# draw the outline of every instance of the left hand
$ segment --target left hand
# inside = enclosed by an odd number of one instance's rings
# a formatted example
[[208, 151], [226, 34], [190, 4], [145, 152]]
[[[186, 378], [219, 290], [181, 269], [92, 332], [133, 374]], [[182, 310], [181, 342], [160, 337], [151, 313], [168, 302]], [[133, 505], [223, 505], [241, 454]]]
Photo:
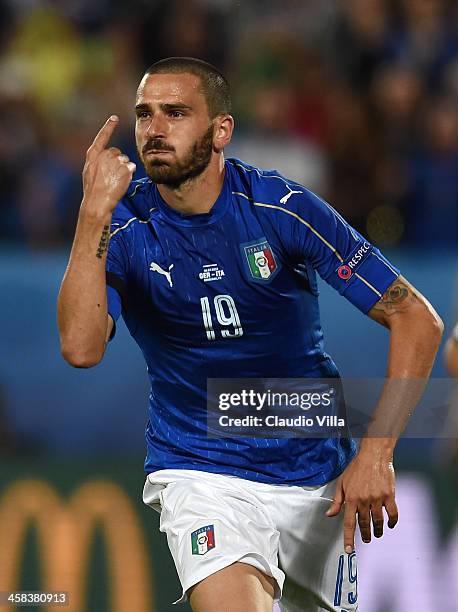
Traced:
[[383, 535], [384, 518], [382, 510], [384, 506], [388, 515], [388, 527], [393, 528], [398, 521], [398, 511], [395, 499], [395, 477], [392, 456], [388, 456], [375, 447], [370, 450], [360, 451], [339, 477], [333, 503], [326, 513], [329, 518], [338, 515], [344, 504], [344, 545], [346, 553], [351, 553], [354, 549], [354, 539], [357, 519], [363, 542], [367, 543], [371, 542], [371, 520], [372, 522], [374, 536], [378, 538]]

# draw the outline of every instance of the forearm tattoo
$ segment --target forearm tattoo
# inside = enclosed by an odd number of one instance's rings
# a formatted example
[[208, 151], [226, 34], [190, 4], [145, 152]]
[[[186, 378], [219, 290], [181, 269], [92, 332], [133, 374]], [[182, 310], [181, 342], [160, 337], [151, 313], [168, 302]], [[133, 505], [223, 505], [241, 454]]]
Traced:
[[98, 258], [102, 258], [103, 254], [107, 251], [110, 237], [109, 229], [109, 225], [105, 225], [103, 229], [96, 255]]
[[389, 315], [407, 309], [411, 303], [417, 300], [418, 298], [414, 289], [401, 277], [399, 277], [390, 286], [378, 302], [374, 306], [374, 310], [382, 311]]

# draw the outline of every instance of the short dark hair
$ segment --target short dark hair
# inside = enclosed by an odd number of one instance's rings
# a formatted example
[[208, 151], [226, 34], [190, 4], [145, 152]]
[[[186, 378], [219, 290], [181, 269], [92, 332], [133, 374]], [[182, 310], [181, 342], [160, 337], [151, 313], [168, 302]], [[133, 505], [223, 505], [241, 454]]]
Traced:
[[212, 65], [202, 60], [190, 57], [171, 57], [159, 61], [153, 64], [146, 70], [145, 75], [156, 74], [178, 74], [189, 73], [200, 77], [202, 92], [207, 102], [210, 118], [213, 119], [219, 115], [231, 113], [232, 105], [229, 85], [226, 79], [218, 69]]

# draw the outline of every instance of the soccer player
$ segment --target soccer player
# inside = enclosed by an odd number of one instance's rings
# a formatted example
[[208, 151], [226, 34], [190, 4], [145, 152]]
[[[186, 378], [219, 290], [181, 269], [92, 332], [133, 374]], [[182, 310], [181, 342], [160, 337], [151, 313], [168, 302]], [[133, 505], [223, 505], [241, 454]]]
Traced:
[[[119, 119], [110, 116], [88, 150], [83, 175], [84, 192], [72, 251], [59, 296], [58, 315], [63, 357], [75, 367], [90, 367], [100, 362], [120, 314], [145, 357], [151, 384], [147, 441], [145, 503], [161, 511], [160, 530], [165, 532], [183, 589], [195, 612], [265, 612], [281, 597], [284, 580], [288, 578], [279, 607], [286, 611], [357, 610], [357, 598], [354, 538], [357, 523], [364, 542], [382, 536], [385, 510], [390, 528], [397, 523], [393, 462], [393, 449], [421, 392], [401, 385], [394, 394], [387, 383], [393, 379], [424, 381], [429, 375], [442, 334], [442, 322], [430, 304], [399, 273], [397, 269], [322, 199], [276, 172], [261, 170], [239, 160], [222, 157], [234, 127], [227, 81], [214, 67], [193, 58], [168, 58], [151, 66], [142, 79], [136, 95], [136, 145], [148, 177], [131, 182], [135, 166], [120, 150], [107, 146]], [[354, 306], [391, 331], [386, 384], [358, 453], [353, 441], [347, 437], [307, 438], [216, 438], [206, 435], [206, 384], [208, 378], [337, 378], [338, 369], [324, 350], [319, 316], [316, 271]]]

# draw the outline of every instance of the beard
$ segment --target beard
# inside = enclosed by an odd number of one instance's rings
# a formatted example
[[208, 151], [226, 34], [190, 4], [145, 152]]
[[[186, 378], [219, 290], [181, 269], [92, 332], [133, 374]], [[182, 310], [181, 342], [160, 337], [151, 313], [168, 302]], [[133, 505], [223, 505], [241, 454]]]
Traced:
[[213, 123], [209, 127], [202, 137], [196, 140], [182, 159], [171, 163], [160, 158], [147, 158], [146, 155], [149, 150], [174, 151], [161, 140], [149, 140], [138, 153], [141, 160], [150, 179], [157, 184], [163, 184], [175, 189], [179, 187], [184, 183], [200, 175], [208, 167], [211, 157], [213, 149]]

